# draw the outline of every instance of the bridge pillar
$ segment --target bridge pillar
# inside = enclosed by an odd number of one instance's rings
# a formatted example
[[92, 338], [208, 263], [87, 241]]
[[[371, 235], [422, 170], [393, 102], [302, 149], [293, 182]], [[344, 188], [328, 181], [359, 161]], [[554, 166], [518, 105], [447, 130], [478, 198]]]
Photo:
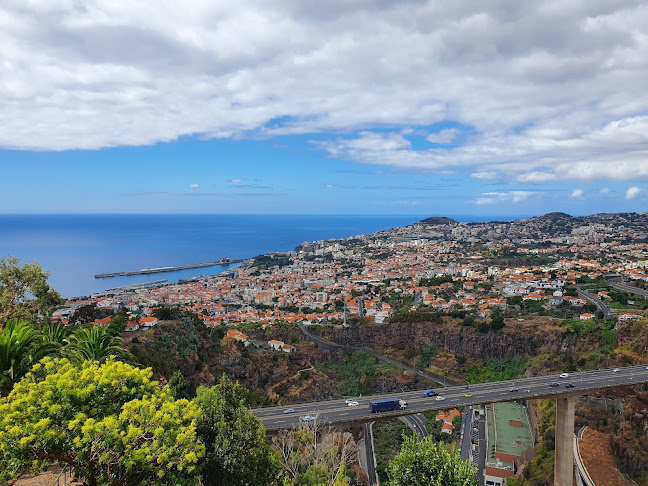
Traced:
[[573, 460], [575, 410], [576, 400], [577, 396], [568, 396], [556, 398], [555, 448], [554, 486], [573, 486], [574, 471]]

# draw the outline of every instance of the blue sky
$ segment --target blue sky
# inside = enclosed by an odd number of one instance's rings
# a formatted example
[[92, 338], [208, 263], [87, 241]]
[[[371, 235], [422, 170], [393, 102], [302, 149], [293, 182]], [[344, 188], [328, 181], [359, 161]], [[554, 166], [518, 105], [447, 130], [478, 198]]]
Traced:
[[466, 216], [519, 217], [561, 210], [575, 215], [622, 211], [645, 212], [648, 199], [648, 97], [644, 89], [648, 73], [648, 6], [635, 1], [565, 6], [564, 2], [476, 4], [462, 1], [445, 6], [430, 2], [236, 2], [236, 6], [196, 1], [189, 10], [170, 2], [139, 2], [135, 5], [89, 1], [81, 7], [64, 1], [9, 1], [0, 6], [0, 87], [0, 168], [0, 213], [391, 213]]

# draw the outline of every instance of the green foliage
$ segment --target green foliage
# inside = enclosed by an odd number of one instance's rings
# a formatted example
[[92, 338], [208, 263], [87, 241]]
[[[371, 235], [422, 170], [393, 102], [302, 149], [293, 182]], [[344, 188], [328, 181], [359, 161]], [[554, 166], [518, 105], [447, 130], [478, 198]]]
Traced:
[[438, 286], [444, 283], [449, 282], [453, 282], [452, 276], [448, 275], [444, 275], [436, 277], [428, 278], [424, 278], [419, 281], [419, 286], [429, 287]]
[[458, 450], [454, 447], [449, 452], [442, 444], [435, 444], [431, 436], [419, 441], [414, 436], [405, 437], [400, 453], [388, 464], [389, 486], [417, 486], [421, 485], [442, 486], [477, 486], [476, 469], [467, 461], [462, 461]]
[[74, 314], [70, 318], [70, 324], [86, 324], [92, 322], [97, 318], [99, 318], [99, 313], [95, 307], [91, 305], [84, 305], [75, 310]]
[[8, 479], [24, 471], [37, 471], [55, 462], [71, 465], [77, 476], [85, 478], [90, 486], [114, 484], [127, 485], [190, 484], [198, 472], [197, 466], [205, 450], [196, 435], [197, 407], [191, 402], [173, 399], [168, 389], [151, 380], [151, 371], [138, 369], [110, 358], [105, 363], [87, 362], [77, 368], [66, 359], [43, 358], [14, 388], [8, 397], [0, 400], [0, 478]]
[[176, 308], [168, 307], [164, 306], [154, 310], [152, 313], [152, 315], [160, 320], [174, 320], [179, 319], [184, 316], [185, 316], [185, 312], [180, 309]]
[[298, 475], [295, 480], [295, 483], [301, 486], [320, 486], [328, 484], [328, 471], [325, 465], [321, 464], [313, 464], [308, 467], [304, 473]]
[[397, 419], [391, 419], [374, 423], [373, 428], [374, 449], [376, 457], [376, 472], [381, 483], [385, 483], [388, 479], [387, 474], [387, 468], [389, 461], [393, 459], [399, 452], [403, 441], [405, 437], [414, 435], [413, 431], [401, 421]]
[[420, 356], [416, 363], [416, 368], [423, 370], [429, 367], [430, 361], [437, 354], [437, 350], [434, 347], [424, 346], [420, 348]]
[[[383, 296], [383, 301], [387, 301], [394, 310], [395, 313], [407, 313], [412, 305], [414, 301], [414, 296], [403, 292], [390, 292], [387, 296]], [[391, 321], [394, 322], [394, 317], [393, 315]]]
[[512, 359], [489, 358], [482, 366], [469, 367], [466, 376], [469, 383], [480, 383], [514, 379], [523, 376], [525, 370], [528, 364], [527, 358], [518, 354]]
[[544, 307], [544, 301], [524, 300], [522, 303], [522, 308], [526, 310], [527, 312], [532, 313], [539, 313]]
[[190, 385], [180, 371], [176, 371], [173, 375], [169, 381], [168, 385], [171, 393], [175, 399], [190, 399], [192, 398]]
[[123, 309], [116, 313], [112, 318], [108, 326], [108, 329], [110, 333], [116, 336], [120, 335], [121, 332], [124, 332], [127, 323], [129, 319], [127, 314]]
[[491, 317], [490, 326], [491, 331], [497, 331], [502, 329], [505, 325], [504, 318], [499, 307], [498, 307], [493, 310]]
[[523, 301], [523, 297], [521, 296], [514, 296], [506, 299], [507, 301], [507, 305], [511, 306], [516, 305], [522, 305]]
[[377, 359], [365, 352], [355, 352], [343, 362], [333, 361], [322, 362], [316, 367], [321, 371], [334, 372], [345, 377], [339, 388], [339, 393], [344, 396], [354, 396], [371, 394], [373, 384], [377, 375], [396, 370], [393, 366], [381, 363]]
[[269, 255], [261, 255], [254, 257], [253, 266], [261, 270], [265, 270], [271, 268], [275, 265], [281, 267], [289, 265], [293, 262], [288, 255], [283, 255], [271, 254]]
[[122, 348], [123, 341], [121, 337], [113, 336], [106, 327], [98, 326], [94, 326], [90, 328], [77, 328], [68, 339], [69, 343], [65, 348], [64, 353], [74, 363], [80, 364], [86, 361], [95, 361], [104, 362], [109, 356], [113, 356], [120, 360], [127, 361], [132, 361], [132, 354]]
[[34, 358], [35, 349], [40, 341], [39, 335], [35, 328], [26, 322], [17, 323], [10, 321], [6, 327], [0, 331], [0, 393], [5, 396], [17, 381], [21, 379], [29, 370], [36, 360]]
[[201, 412], [198, 421], [198, 435], [205, 446], [205, 456], [202, 481], [205, 486], [248, 486], [282, 484], [282, 475], [278, 459], [271, 447], [267, 444], [264, 426], [245, 407], [245, 389], [223, 376], [218, 384], [210, 388], [199, 387], [194, 403], [199, 407]]
[[551, 483], [553, 477], [554, 467], [555, 423], [555, 400], [543, 400], [541, 403], [542, 416], [538, 425], [538, 431], [540, 438], [537, 448], [538, 455], [526, 464], [521, 477], [507, 479], [507, 486], [544, 486]]
[[20, 260], [9, 255], [0, 259], [0, 330], [4, 329], [11, 319], [18, 321], [24, 320], [35, 321], [40, 316], [49, 316], [51, 308], [63, 302], [59, 294], [46, 283], [50, 273], [44, 271], [36, 262], [27, 263], [20, 267]]

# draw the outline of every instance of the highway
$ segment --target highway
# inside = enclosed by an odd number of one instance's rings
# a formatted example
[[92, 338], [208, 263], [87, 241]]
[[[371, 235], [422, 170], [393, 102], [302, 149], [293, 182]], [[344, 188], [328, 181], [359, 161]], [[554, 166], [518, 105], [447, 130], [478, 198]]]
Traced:
[[607, 283], [612, 287], [624, 291], [636, 294], [641, 296], [648, 299], [648, 291], [641, 289], [636, 287], [631, 284], [621, 280], [608, 280]]
[[375, 454], [373, 446], [372, 426], [371, 422], [364, 425], [365, 435], [365, 443], [367, 458], [367, 471], [369, 482], [369, 486], [379, 485], [378, 477], [376, 471], [376, 465]]
[[597, 307], [597, 309], [601, 311], [605, 317], [609, 317], [611, 315], [616, 314], [616, 311], [612, 310], [609, 306], [596, 296], [579, 288], [577, 288], [577, 292], [579, 297], [592, 303]]
[[429, 435], [426, 428], [426, 419], [422, 414], [418, 413], [413, 415], [406, 415], [399, 417], [418, 437], [420, 441]]
[[[439, 401], [435, 397], [423, 398], [423, 390], [410, 392], [353, 398], [358, 402], [358, 406], [348, 406], [343, 399], [252, 409], [255, 416], [264, 422], [266, 430], [271, 431], [299, 426], [307, 415], [313, 417], [320, 423], [345, 426], [353, 422], [368, 422], [408, 415], [463, 406], [539, 398], [548, 398], [568, 394], [586, 394], [594, 390], [618, 386], [639, 384], [648, 382], [648, 371], [646, 365], [621, 368], [617, 373], [610, 369], [574, 373], [570, 373], [568, 378], [561, 378], [557, 375], [545, 375], [508, 381], [495, 382], [463, 386], [455, 386], [437, 390], [444, 399]], [[369, 400], [383, 397], [397, 397], [408, 402], [407, 409], [378, 413], [370, 413]], [[574, 388], [565, 388], [566, 383], [573, 384]], [[289, 409], [295, 410], [290, 413], [283, 413]], [[551, 383], [559, 385], [551, 388]]]

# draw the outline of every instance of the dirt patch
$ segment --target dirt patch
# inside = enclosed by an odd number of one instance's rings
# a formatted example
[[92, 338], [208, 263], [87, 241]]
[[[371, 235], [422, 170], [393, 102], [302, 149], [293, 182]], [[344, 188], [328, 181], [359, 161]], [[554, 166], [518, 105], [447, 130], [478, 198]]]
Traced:
[[52, 486], [61, 472], [61, 467], [54, 465], [47, 470], [35, 476], [26, 474], [12, 481], [8, 482], [9, 486]]
[[626, 482], [617, 468], [611, 452], [609, 436], [590, 427], [584, 431], [582, 440], [580, 440], [579, 445], [581, 456], [588, 472], [594, 483], [609, 486], [626, 486]]

